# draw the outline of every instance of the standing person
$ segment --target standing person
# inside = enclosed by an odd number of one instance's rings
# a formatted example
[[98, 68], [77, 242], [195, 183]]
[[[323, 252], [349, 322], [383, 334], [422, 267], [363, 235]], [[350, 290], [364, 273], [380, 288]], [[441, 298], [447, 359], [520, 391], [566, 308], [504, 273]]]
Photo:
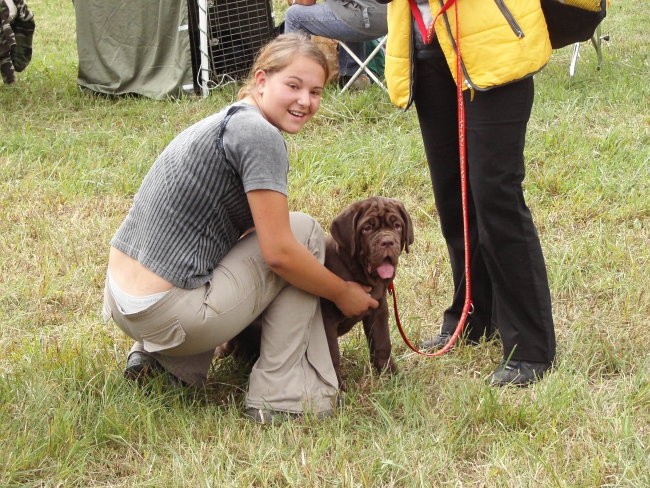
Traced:
[[449, 341], [459, 320], [465, 298], [464, 247], [459, 167], [458, 120], [456, 81], [456, 6], [461, 35], [460, 42], [466, 123], [472, 294], [474, 309], [468, 320], [467, 339], [472, 342], [493, 334], [496, 326], [503, 343], [503, 360], [489, 378], [492, 385], [526, 385], [541, 378], [554, 359], [556, 347], [548, 281], [539, 238], [523, 194], [525, 134], [533, 103], [533, 75], [548, 62], [551, 48], [539, 0], [507, 3], [460, 0], [439, 17], [428, 36], [426, 31], [441, 8], [441, 2], [422, 0], [393, 0], [388, 7], [389, 38], [387, 42], [386, 77], [391, 100], [401, 108], [415, 104], [429, 167], [442, 232], [448, 246], [454, 285], [453, 301], [445, 312], [439, 334], [423, 346], [427, 348], [443, 348]]
[[298, 35], [280, 35], [261, 50], [253, 66], [249, 82], [240, 90], [239, 101], [204, 119], [178, 134], [159, 156], [141, 184], [128, 215], [111, 241], [105, 292], [105, 311], [129, 337], [136, 341], [128, 357], [124, 376], [137, 380], [154, 371], [165, 371], [186, 384], [199, 385], [205, 381], [215, 348], [258, 319], [262, 325], [261, 354], [252, 369], [246, 401], [246, 414], [260, 423], [309, 412], [322, 416], [331, 414], [337, 398], [338, 386], [329, 351], [322, 321], [319, 296], [333, 301], [347, 315], [358, 315], [379, 304], [368, 295], [369, 288], [341, 279], [323, 267], [325, 247], [322, 228], [309, 216], [288, 210], [287, 191], [288, 155], [281, 131], [295, 135], [317, 112], [328, 73], [326, 57], [313, 43]]
[[[386, 6], [371, 0], [325, 0], [324, 3], [316, 4], [316, 0], [287, 0], [290, 6], [285, 13], [285, 32], [302, 32], [308, 35], [315, 35], [343, 41], [360, 60], [366, 60], [365, 42], [373, 40], [383, 36], [387, 33]], [[345, 49], [339, 48], [338, 54], [339, 70], [339, 87], [343, 87], [348, 83], [359, 67], [357, 63]]]

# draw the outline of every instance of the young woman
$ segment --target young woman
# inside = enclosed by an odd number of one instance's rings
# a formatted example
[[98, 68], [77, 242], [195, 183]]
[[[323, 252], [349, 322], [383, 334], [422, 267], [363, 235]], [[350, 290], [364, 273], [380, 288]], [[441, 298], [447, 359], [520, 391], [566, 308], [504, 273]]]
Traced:
[[320, 416], [330, 414], [336, 402], [338, 387], [323, 328], [319, 296], [333, 301], [347, 315], [356, 315], [379, 305], [360, 284], [344, 281], [324, 268], [324, 237], [321, 228], [310, 216], [289, 211], [287, 199], [288, 154], [281, 132], [298, 133], [318, 110], [328, 71], [326, 58], [316, 46], [300, 35], [281, 35], [266, 46], [255, 61], [250, 79], [240, 92], [239, 101], [184, 130], [162, 152], [143, 181], [129, 213], [111, 242], [105, 293], [105, 311], [127, 335], [136, 341], [128, 357], [125, 376], [136, 379], [152, 370], [165, 370], [185, 383], [195, 385], [205, 381], [215, 348], [258, 319], [262, 324], [261, 356], [252, 369], [245, 403], [247, 415], [260, 422], [309, 411]]

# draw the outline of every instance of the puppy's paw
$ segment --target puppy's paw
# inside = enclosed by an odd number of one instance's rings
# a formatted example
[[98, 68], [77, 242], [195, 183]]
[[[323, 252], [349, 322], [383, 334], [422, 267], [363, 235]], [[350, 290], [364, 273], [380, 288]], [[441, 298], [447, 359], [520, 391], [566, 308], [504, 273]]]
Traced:
[[377, 373], [382, 374], [387, 374], [389, 375], [397, 372], [398, 368], [396, 364], [392, 358], [387, 361], [379, 361], [374, 364], [374, 367]]

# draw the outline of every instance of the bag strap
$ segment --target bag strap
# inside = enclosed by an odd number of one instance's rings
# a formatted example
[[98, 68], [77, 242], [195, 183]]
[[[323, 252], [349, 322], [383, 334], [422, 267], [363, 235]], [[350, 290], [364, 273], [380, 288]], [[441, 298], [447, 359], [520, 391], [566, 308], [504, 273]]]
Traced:
[[242, 108], [240, 105], [232, 105], [228, 110], [224, 118], [221, 122], [217, 135], [217, 145], [218, 151], [226, 165], [233, 174], [233, 175], [238, 176], [238, 175], [231, 163], [226, 156], [225, 151], [223, 145], [223, 135], [225, 131], [227, 125], [230, 119], [238, 110]]
[[435, 16], [429, 27], [425, 26], [424, 20], [415, 0], [408, 0], [412, 14], [425, 44], [430, 44], [432, 41], [435, 34], [434, 26], [439, 16], [447, 11], [457, 0], [446, 0], [441, 9]]

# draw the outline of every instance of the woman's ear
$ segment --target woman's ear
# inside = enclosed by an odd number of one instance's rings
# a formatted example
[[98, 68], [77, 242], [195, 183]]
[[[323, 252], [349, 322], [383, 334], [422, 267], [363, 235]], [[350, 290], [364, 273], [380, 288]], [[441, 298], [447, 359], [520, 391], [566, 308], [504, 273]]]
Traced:
[[258, 93], [262, 94], [267, 79], [267, 75], [265, 71], [263, 70], [257, 70], [254, 75], [255, 83]]

